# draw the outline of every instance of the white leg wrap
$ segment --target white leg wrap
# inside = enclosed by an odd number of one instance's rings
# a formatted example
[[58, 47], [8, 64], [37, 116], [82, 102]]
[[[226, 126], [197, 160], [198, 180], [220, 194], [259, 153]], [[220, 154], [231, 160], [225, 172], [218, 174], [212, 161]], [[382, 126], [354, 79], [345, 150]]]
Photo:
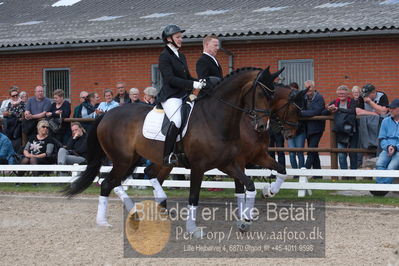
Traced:
[[195, 231], [197, 229], [196, 222], [196, 218], [197, 210], [198, 206], [188, 205], [187, 207], [189, 212], [187, 217], [186, 226], [186, 231], [191, 233]]
[[114, 192], [116, 193], [123, 203], [126, 209], [129, 213], [132, 211], [134, 212], [135, 210], [135, 204], [131, 198], [129, 197], [125, 191], [122, 186], [119, 186], [114, 188]]
[[277, 194], [279, 191], [281, 186], [285, 180], [286, 179], [278, 176], [277, 177], [275, 182], [272, 182], [271, 187], [271, 191], [273, 194]]
[[244, 219], [249, 220], [253, 220], [253, 210], [255, 202], [256, 192], [256, 190], [252, 191], [246, 191], [245, 196], [246, 194], [245, 204], [245, 208], [243, 212]]
[[277, 178], [281, 178], [285, 180], [286, 179], [289, 177], [285, 174], [281, 174], [274, 170], [272, 170], [271, 173], [273, 175], [277, 177]]
[[245, 193], [235, 193], [235, 197], [237, 198], [238, 216], [239, 219], [243, 219], [243, 211], [245, 207]]
[[111, 226], [107, 221], [106, 212], [107, 214], [108, 197], [100, 196], [99, 197], [98, 209], [97, 214], [96, 221], [97, 225], [102, 226]]
[[167, 199], [166, 193], [164, 191], [157, 178], [151, 178], [150, 181], [154, 189], [153, 191], [155, 200], [158, 204]]
[[284, 180], [288, 178], [289, 177], [285, 174], [283, 174], [277, 173], [276, 176], [278, 178], [280, 178]]

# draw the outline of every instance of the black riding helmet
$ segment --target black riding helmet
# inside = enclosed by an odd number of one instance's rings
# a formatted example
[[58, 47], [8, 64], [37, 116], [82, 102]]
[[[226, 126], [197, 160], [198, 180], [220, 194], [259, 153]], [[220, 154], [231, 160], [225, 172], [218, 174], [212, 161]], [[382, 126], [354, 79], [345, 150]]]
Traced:
[[[164, 29], [162, 33], [162, 39], [165, 44], [170, 43], [167, 40], [167, 38], [179, 32], [183, 33], [186, 31], [184, 30], [183, 30], [179, 27], [177, 25], [171, 24], [173, 25], [167, 25]], [[173, 40], [172, 41], [171, 43], [176, 47], [177, 47]]]

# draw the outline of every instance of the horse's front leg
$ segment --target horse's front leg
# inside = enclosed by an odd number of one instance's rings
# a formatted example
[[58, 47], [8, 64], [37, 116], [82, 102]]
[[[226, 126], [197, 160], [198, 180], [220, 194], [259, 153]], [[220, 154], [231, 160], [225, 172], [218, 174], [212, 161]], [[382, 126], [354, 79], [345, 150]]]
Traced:
[[[237, 223], [238, 228], [242, 231], [248, 231], [253, 219], [253, 211], [255, 202], [256, 192], [254, 183], [249, 177], [245, 175], [243, 169], [235, 162], [220, 170], [222, 170], [230, 176], [234, 177], [238, 182], [236, 182], [236, 191], [237, 203], [239, 210], [240, 219]], [[242, 188], [242, 184], [246, 188], [245, 193]]]
[[196, 239], [202, 239], [206, 233], [201, 228], [197, 227], [196, 222], [198, 205], [200, 192], [204, 171], [196, 169], [191, 169], [190, 186], [190, 191], [188, 203], [188, 212], [186, 224], [186, 231], [192, 234], [192, 237]]

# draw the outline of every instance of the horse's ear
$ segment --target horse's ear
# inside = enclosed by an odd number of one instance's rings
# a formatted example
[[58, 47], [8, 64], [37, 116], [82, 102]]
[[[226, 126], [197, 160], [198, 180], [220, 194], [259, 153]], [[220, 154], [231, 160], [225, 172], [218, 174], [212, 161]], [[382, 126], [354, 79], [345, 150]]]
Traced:
[[300, 90], [296, 97], [297, 100], [302, 99], [308, 91], [310, 89], [308, 88], [304, 90]]
[[[269, 79], [271, 75], [270, 71], [270, 67], [269, 65], [266, 69], [262, 70], [260, 74], [259, 75], [258, 80], [263, 81], [269, 80]], [[272, 82], [274, 80], [273, 78]]]
[[271, 74], [272, 79], [273, 81], [284, 71], [285, 67], [282, 68], [278, 71], [275, 73]]

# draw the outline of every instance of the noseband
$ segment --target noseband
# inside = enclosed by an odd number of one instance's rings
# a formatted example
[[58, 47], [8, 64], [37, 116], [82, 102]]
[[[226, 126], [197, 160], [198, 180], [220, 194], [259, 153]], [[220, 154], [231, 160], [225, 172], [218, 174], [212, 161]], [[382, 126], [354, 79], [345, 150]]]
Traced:
[[[290, 105], [294, 105], [298, 111], [301, 111], [303, 109], [291, 99], [289, 99], [284, 105], [277, 110], [272, 112], [271, 117], [270, 119], [274, 122], [277, 123], [280, 129], [280, 130], [284, 130], [284, 126], [286, 125], [291, 126], [297, 128], [299, 124], [299, 122], [295, 122], [287, 121], [288, 112]], [[282, 111], [283, 113], [282, 119], [280, 119], [276, 114]]]
[[260, 120], [265, 117], [270, 117], [272, 113], [270, 109], [262, 109], [256, 108], [255, 104], [256, 96], [256, 90], [257, 86], [260, 86], [266, 97], [269, 101], [269, 103], [272, 99], [274, 95], [274, 90], [268, 87], [260, 81], [259, 80], [262, 72], [261, 70], [258, 74], [256, 79], [255, 79], [251, 88], [247, 93], [251, 92], [252, 90], [252, 101], [251, 108], [242, 108], [224, 100], [219, 98], [219, 102], [220, 101], [225, 104], [244, 113], [250, 115], [248, 116], [252, 119], [251, 123], [254, 127], [255, 130], [259, 132], [263, 130], [261, 128], [259, 125]]

